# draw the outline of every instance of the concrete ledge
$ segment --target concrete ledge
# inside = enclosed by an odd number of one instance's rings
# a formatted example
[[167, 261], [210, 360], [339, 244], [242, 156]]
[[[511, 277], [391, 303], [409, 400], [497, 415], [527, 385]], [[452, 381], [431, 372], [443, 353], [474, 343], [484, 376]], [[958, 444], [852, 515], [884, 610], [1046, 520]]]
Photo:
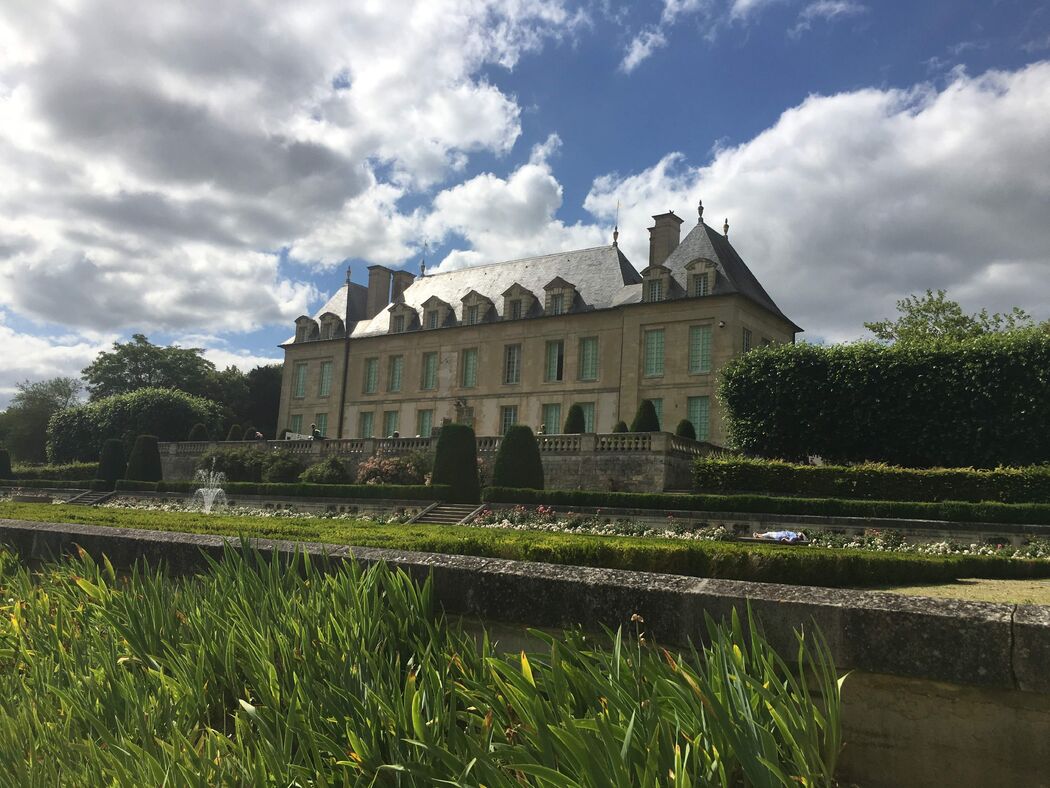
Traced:
[[[992, 604], [903, 596], [889, 593], [768, 584], [437, 554], [260, 539], [252, 539], [252, 546], [284, 556], [299, 548], [324, 564], [353, 556], [365, 565], [384, 561], [420, 579], [432, 574], [436, 598], [447, 612], [543, 627], [625, 625], [634, 612], [644, 616], [646, 629], [658, 642], [681, 644], [703, 638], [705, 614], [717, 619], [749, 605], [762, 621], [768, 640], [785, 656], [795, 653], [794, 629], [817, 624], [827, 640], [838, 668], [994, 688], [1050, 693], [1045, 667], [1050, 653], [1050, 607]], [[216, 536], [0, 519], [0, 540], [28, 559], [52, 558], [69, 552], [78, 544], [94, 556], [105, 554], [117, 565], [127, 566], [138, 560], [163, 563], [174, 572], [194, 572], [206, 567], [205, 556], [220, 557], [228, 539]]]

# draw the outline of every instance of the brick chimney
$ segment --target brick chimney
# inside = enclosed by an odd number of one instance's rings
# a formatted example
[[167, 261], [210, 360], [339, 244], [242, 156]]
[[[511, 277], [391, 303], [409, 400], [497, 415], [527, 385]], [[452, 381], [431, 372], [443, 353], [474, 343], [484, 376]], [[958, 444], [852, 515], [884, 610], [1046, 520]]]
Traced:
[[414, 282], [415, 276], [411, 273], [405, 270], [398, 270], [393, 272], [393, 284], [391, 297], [391, 301], [395, 303], [402, 301], [402, 296], [405, 290]]
[[662, 265], [678, 245], [680, 241], [680, 227], [683, 221], [671, 211], [662, 214], [653, 216], [654, 226], [649, 228], [650, 242], [649, 265]]
[[393, 272], [389, 269], [380, 265], [373, 265], [368, 267], [368, 283], [365, 318], [370, 319], [378, 314], [391, 303], [391, 287]]

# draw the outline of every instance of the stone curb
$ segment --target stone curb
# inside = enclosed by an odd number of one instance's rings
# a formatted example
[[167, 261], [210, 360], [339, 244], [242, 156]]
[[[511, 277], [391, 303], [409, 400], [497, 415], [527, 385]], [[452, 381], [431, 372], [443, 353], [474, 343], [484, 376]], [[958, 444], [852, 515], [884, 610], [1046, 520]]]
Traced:
[[[383, 561], [419, 579], [432, 575], [435, 598], [448, 613], [540, 627], [629, 627], [634, 612], [644, 617], [644, 630], [658, 642], [681, 645], [702, 640], [707, 615], [719, 620], [736, 608], [742, 615], [748, 605], [760, 619], [767, 638], [788, 661], [797, 652], [796, 629], [816, 625], [823, 634], [841, 672], [850, 669], [986, 687], [1050, 693], [1050, 680], [1045, 667], [1050, 656], [1050, 607], [985, 603], [904, 596], [890, 593], [759, 583], [438, 554], [252, 538], [248, 543], [262, 551], [287, 556], [299, 548], [321, 563], [337, 562], [352, 556], [365, 565]], [[237, 540], [207, 535], [0, 519], [0, 540], [28, 559], [45, 559], [68, 553], [78, 545], [96, 557], [106, 554], [115, 565], [127, 567], [138, 560], [164, 564], [174, 572], [198, 572]]]

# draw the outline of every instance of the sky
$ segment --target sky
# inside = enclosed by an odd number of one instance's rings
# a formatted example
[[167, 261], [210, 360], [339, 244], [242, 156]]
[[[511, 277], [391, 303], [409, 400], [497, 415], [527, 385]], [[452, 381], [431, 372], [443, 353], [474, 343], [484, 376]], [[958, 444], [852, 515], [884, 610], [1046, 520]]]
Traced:
[[672, 209], [690, 223], [699, 199], [713, 227], [728, 217], [731, 240], [782, 310], [819, 343], [862, 338], [864, 321], [891, 316], [898, 298], [941, 287], [969, 309], [1022, 307], [1042, 321], [1050, 311], [1050, 5], [1012, 0], [637, 0], [432, 0], [372, 1], [187, 0], [176, 3], [134, 3], [129, 0], [17, 0], [0, 6], [0, 408], [20, 381], [76, 374], [100, 351], [139, 332], [156, 342], [201, 347], [218, 366], [275, 362], [298, 314], [313, 313], [347, 275], [364, 284], [368, 264], [439, 270], [608, 243], [618, 217], [621, 249], [639, 269], [646, 265], [650, 216]]

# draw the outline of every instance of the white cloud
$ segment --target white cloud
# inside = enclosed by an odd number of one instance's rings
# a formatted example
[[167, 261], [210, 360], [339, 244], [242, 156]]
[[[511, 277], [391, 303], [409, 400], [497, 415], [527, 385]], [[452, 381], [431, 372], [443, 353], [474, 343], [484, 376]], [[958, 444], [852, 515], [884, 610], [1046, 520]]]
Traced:
[[404, 259], [420, 219], [400, 214], [398, 202], [459, 172], [472, 152], [506, 155], [521, 133], [518, 102], [479, 75], [486, 66], [510, 67], [551, 40], [571, 36], [585, 20], [559, 0], [418, 0], [398, 4], [328, 0], [304, 5], [273, 0], [129, 5], [121, 0], [84, 0], [74, 3], [22, 3], [6, 9], [0, 24], [0, 306], [29, 317], [92, 331], [154, 330], [236, 332], [293, 319], [318, 294], [279, 265], [278, 250], [289, 246], [306, 261], [325, 266], [354, 255], [388, 263]]
[[789, 30], [789, 35], [796, 37], [811, 29], [814, 22], [819, 20], [830, 22], [840, 18], [855, 16], [868, 12], [868, 8], [862, 4], [853, 0], [817, 0], [805, 6], [800, 12], [795, 26]]
[[748, 142], [718, 150], [706, 166], [688, 166], [682, 154], [668, 154], [650, 169], [627, 176], [609, 175], [596, 180], [584, 206], [598, 217], [610, 218], [618, 199], [621, 203], [621, 246], [636, 264], [647, 259], [643, 228], [649, 215], [674, 207], [688, 220], [699, 196], [703, 198], [708, 223], [717, 227], [728, 214], [731, 240], [781, 307], [813, 336], [841, 339], [863, 335], [862, 321], [892, 315], [897, 298], [929, 288], [946, 288], [969, 306], [1004, 310], [1018, 304], [1043, 320], [1050, 316], [1050, 225], [1045, 218], [1050, 189], [1050, 61], [1012, 72], [992, 72], [973, 78], [960, 71], [942, 91], [925, 84], [910, 90], [863, 90], [831, 96], [814, 96], [784, 113], [774, 125]]
[[[679, 18], [711, 11], [712, 0], [664, 0], [659, 20], [654, 24], [644, 27], [635, 35], [627, 46], [624, 56], [620, 64], [620, 70], [626, 73], [630, 73], [659, 49], [667, 45], [667, 33]], [[735, 0], [735, 2], [753, 2], [755, 0]]]

